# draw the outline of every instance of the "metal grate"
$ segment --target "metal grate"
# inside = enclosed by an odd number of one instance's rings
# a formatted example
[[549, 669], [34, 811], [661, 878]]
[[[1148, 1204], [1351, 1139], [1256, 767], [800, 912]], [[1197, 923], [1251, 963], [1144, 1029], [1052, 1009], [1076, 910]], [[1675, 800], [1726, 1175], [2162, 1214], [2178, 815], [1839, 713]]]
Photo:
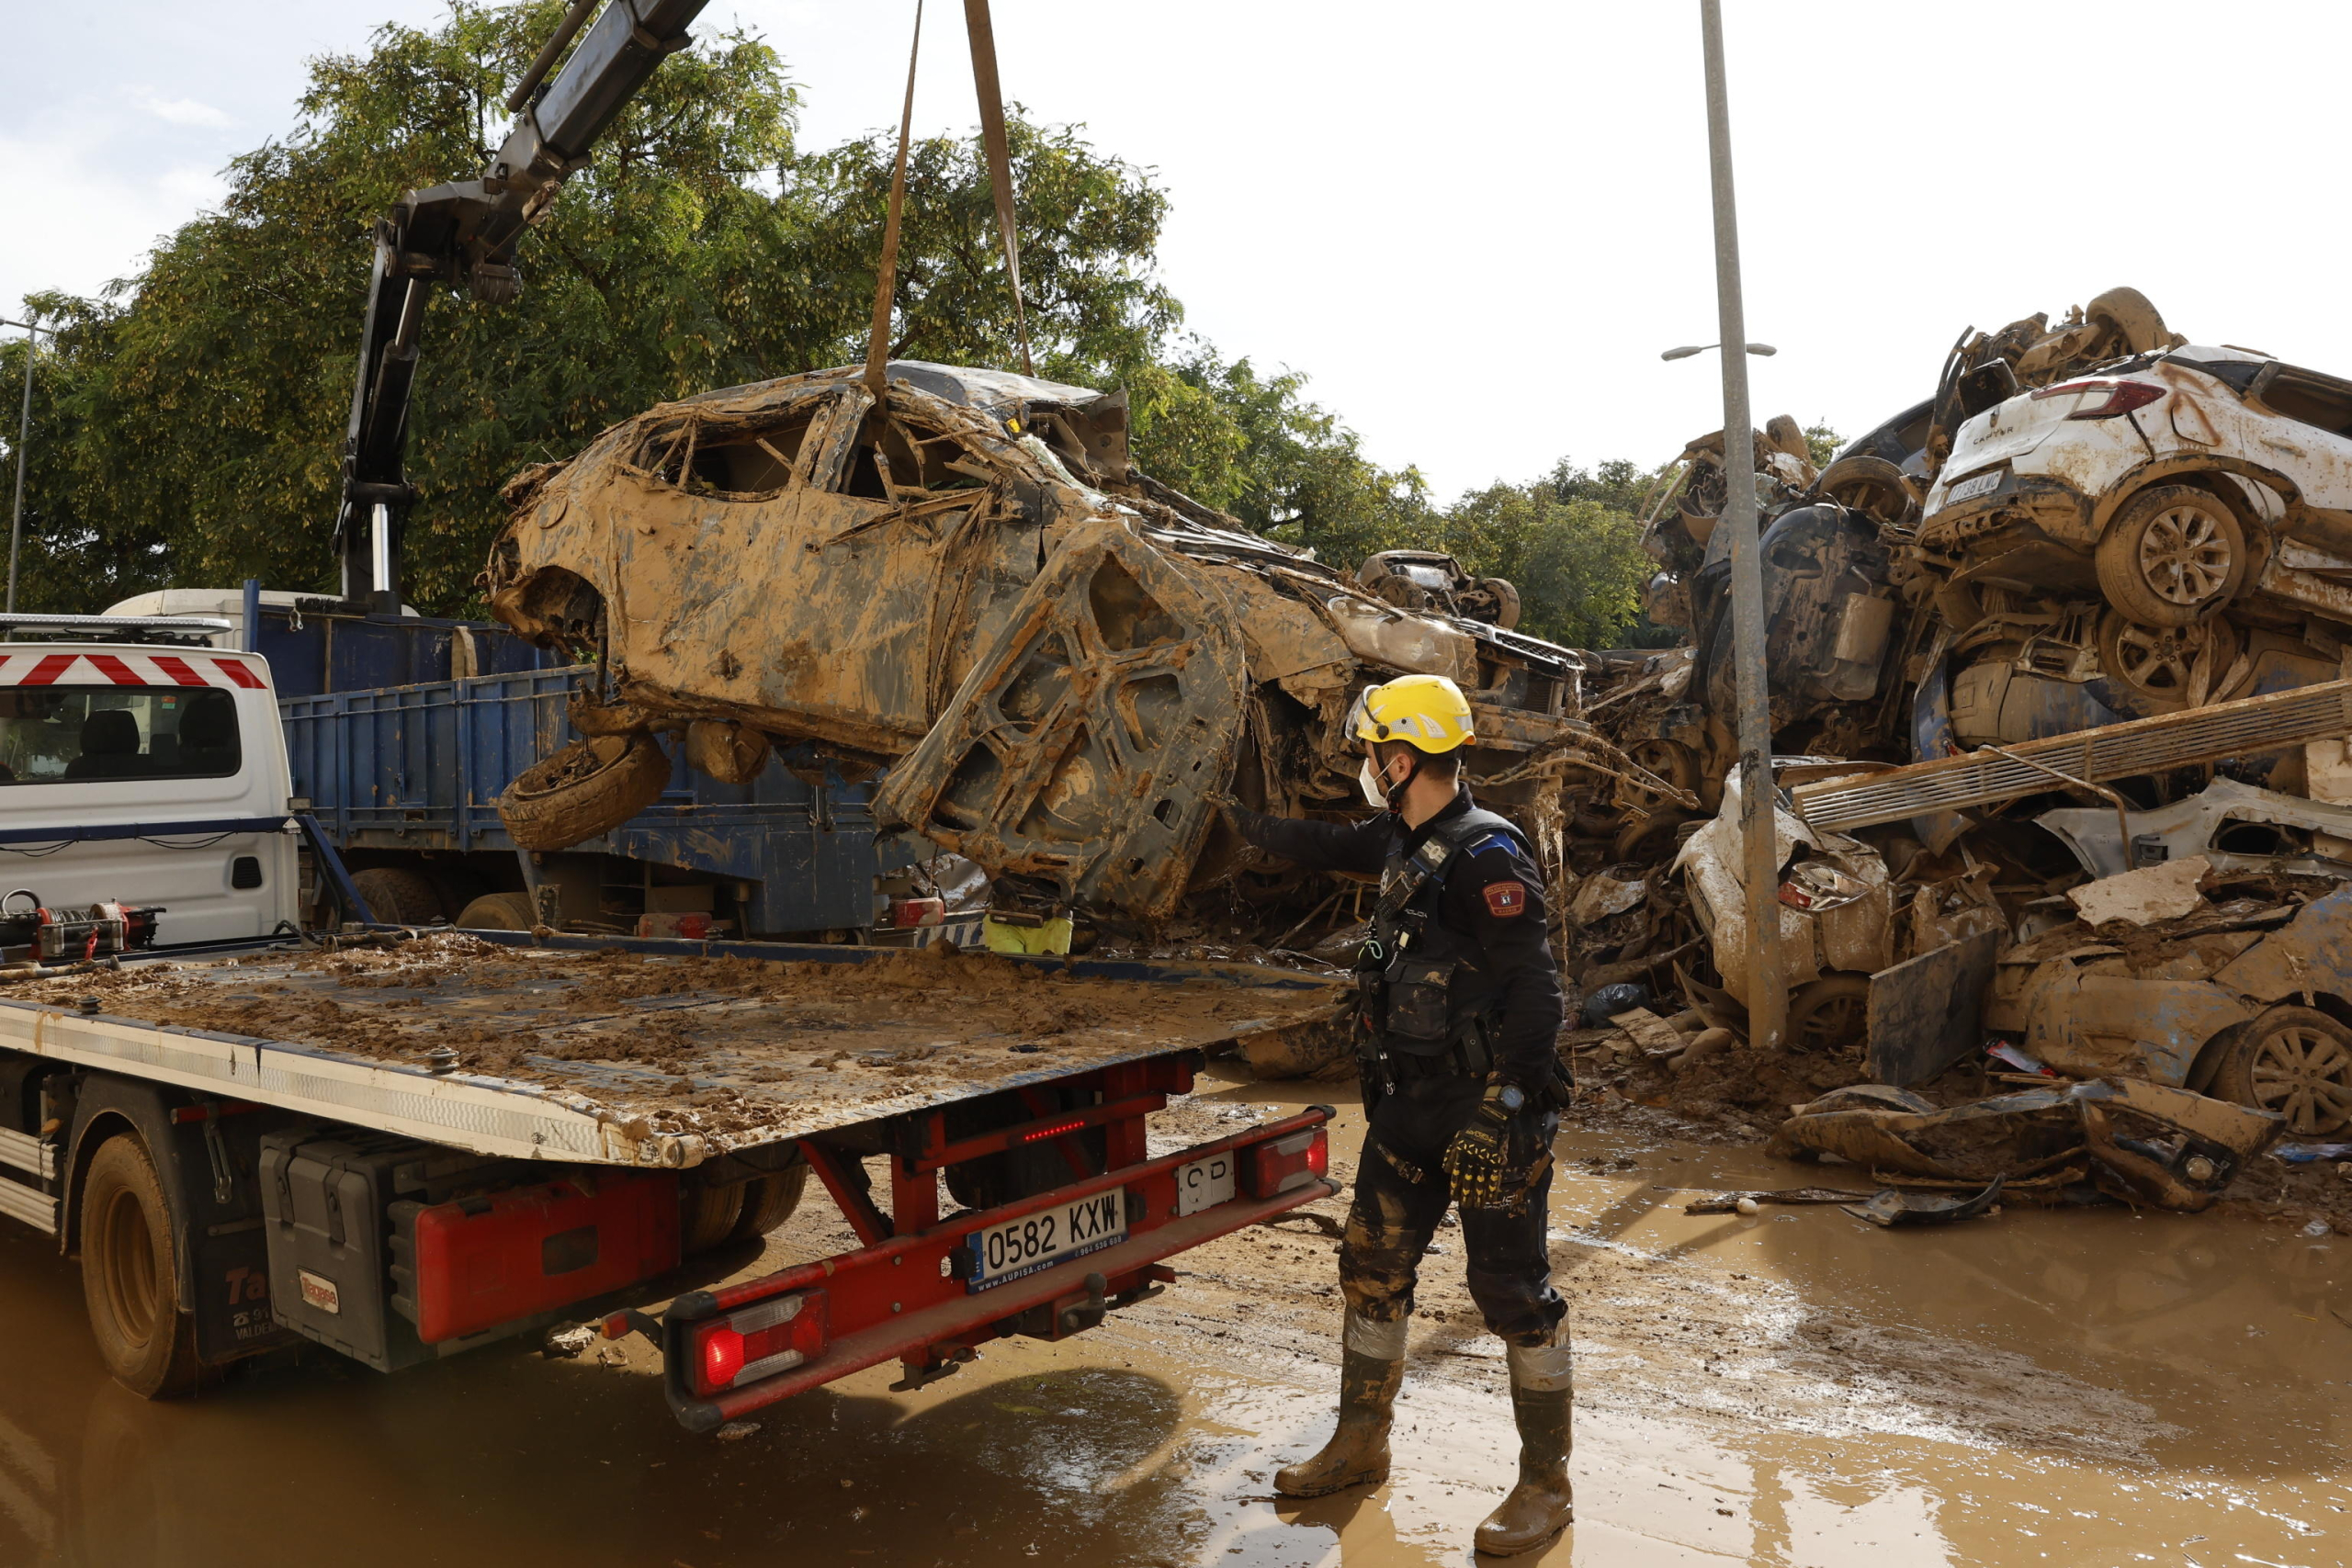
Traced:
[[[2352, 734], [2352, 680], [2344, 680], [2005, 747], [2007, 750], [2083, 779], [2099, 782], [2255, 753], [2308, 741]], [[1870, 776], [1797, 786], [1791, 792], [1794, 808], [1813, 828], [1843, 830], [2012, 799], [2050, 790], [2054, 784], [2048, 773], [2005, 757], [1979, 752], [1922, 762]]]

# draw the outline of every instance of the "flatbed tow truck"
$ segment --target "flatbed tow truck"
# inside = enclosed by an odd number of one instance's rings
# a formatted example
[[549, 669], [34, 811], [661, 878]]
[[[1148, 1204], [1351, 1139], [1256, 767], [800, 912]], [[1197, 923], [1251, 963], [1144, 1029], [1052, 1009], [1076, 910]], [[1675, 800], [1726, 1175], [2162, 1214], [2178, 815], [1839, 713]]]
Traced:
[[[519, 1334], [651, 1336], [663, 1348], [670, 1408], [689, 1429], [707, 1430], [802, 1390], [894, 1359], [914, 1383], [943, 1375], [999, 1336], [1067, 1337], [1173, 1278], [1166, 1260], [1190, 1247], [1332, 1193], [1321, 1107], [1152, 1158], [1147, 1119], [1191, 1087], [1204, 1053], [1265, 1030], [1322, 1027], [1339, 996], [1329, 982], [1295, 971], [881, 949], [398, 928], [371, 921], [325, 839], [283, 796], [286, 758], [265, 660], [173, 643], [168, 625], [0, 645], [0, 849], [22, 857], [0, 911], [0, 1212], [79, 1254], [93, 1333], [117, 1378], [151, 1397], [194, 1391], [216, 1367], [311, 1339], [387, 1372]], [[862, 1242], [856, 1249], [760, 1278], [714, 1285], [717, 1250], [782, 1224], [814, 1175]], [[349, 917], [332, 931], [296, 930], [306, 841], [310, 877], [339, 888]]]

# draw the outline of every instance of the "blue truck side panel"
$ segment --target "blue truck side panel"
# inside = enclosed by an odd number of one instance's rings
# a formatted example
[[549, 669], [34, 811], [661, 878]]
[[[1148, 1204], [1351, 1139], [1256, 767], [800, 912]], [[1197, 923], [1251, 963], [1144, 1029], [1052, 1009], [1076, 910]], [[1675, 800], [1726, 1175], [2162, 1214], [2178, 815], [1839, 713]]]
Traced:
[[[275, 607], [263, 616], [260, 642], [277, 678], [294, 785], [341, 851], [513, 852], [493, 801], [517, 773], [575, 738], [565, 713], [571, 691], [594, 678], [593, 666], [532, 667], [539, 652], [500, 628], [406, 617], [397, 621], [312, 615], [300, 626]], [[752, 885], [745, 919], [752, 932], [800, 932], [871, 924], [877, 854], [867, 784], [844, 782], [834, 766], [803, 749], [777, 754], [755, 782], [730, 786], [693, 773], [679, 759], [661, 801], [611, 833], [566, 852], [613, 854]], [[492, 672], [448, 679], [452, 640], [469, 632], [473, 661]], [[908, 857], [892, 850], [882, 857], [896, 864]]]

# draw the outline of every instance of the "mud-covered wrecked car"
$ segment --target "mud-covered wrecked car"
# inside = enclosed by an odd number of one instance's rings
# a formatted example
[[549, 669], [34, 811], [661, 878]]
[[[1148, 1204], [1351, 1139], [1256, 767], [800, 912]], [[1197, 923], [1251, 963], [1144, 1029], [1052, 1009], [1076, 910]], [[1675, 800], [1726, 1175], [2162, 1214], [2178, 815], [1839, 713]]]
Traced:
[[1481, 741], [1468, 766], [1481, 797], [1547, 836], [1580, 700], [1580, 656], [1511, 630], [1518, 603], [1508, 583], [1469, 581], [1445, 557], [1390, 558], [1363, 585], [1158, 483], [1129, 461], [1125, 397], [986, 370], [895, 361], [877, 403], [854, 367], [817, 372], [666, 403], [608, 430], [574, 458], [519, 475], [488, 572], [492, 613], [529, 638], [603, 660], [611, 700], [574, 708], [584, 740], [518, 779], [501, 807], [518, 840], [546, 848], [576, 841], [647, 805], [667, 767], [656, 734], [682, 732], [690, 763], [724, 779], [757, 771], [775, 741], [811, 741], [849, 770], [887, 771], [876, 814], [980, 863], [996, 880], [998, 908], [1035, 916], [1072, 907], [1144, 925], [1170, 918], [1190, 892], [1216, 883], [1271, 905], [1301, 892], [1306, 874], [1256, 865], [1211, 804], [1221, 791], [1273, 812], [1344, 808], [1358, 794], [1340, 720], [1362, 686], [1403, 671], [1447, 674], [1471, 695]]

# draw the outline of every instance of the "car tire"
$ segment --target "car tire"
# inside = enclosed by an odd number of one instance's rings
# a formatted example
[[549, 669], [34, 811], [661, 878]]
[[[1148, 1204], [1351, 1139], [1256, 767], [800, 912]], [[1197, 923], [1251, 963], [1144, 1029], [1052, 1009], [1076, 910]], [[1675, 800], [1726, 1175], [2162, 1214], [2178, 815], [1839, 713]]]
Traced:
[[2243, 525], [2229, 504], [2211, 491], [2190, 485], [2162, 485], [2143, 491], [2126, 503], [2111, 521], [2095, 551], [2097, 576], [2108, 604], [2133, 623], [2151, 627], [2184, 627], [2218, 611], [2235, 597], [2248, 574], [2249, 554]]
[[[1699, 781], [1699, 760], [1687, 744], [1664, 738], [1651, 737], [1634, 742], [1626, 749], [1626, 755], [1639, 767], [1679, 790], [1694, 793]], [[1679, 803], [1629, 778], [1619, 780], [1617, 800], [1629, 816], [1650, 816], [1679, 807]]]
[[85, 1308], [101, 1358], [118, 1382], [146, 1399], [168, 1398], [192, 1392], [200, 1379], [192, 1314], [179, 1310], [176, 1298], [177, 1261], [171, 1208], [151, 1159], [139, 1137], [124, 1133], [100, 1145], [84, 1179], [81, 1200], [80, 1246]]
[[1821, 472], [1814, 487], [1815, 493], [1878, 523], [1890, 525], [1899, 524], [1913, 513], [1921, 498], [1917, 490], [1897, 466], [1883, 457], [1866, 454], [1852, 454], [1836, 460]]
[[352, 874], [353, 884], [377, 922], [397, 925], [422, 925], [442, 919], [445, 909], [431, 880], [413, 869], [402, 867], [368, 867]]
[[741, 1211], [727, 1237], [729, 1241], [758, 1239], [784, 1224], [795, 1213], [805, 1192], [810, 1168], [798, 1163], [776, 1174], [758, 1178], [744, 1185]]
[[498, 812], [515, 843], [523, 849], [544, 851], [565, 849], [617, 828], [654, 803], [667, 785], [672, 771], [670, 760], [650, 733], [640, 731], [631, 735], [591, 738], [567, 746], [519, 774], [496, 801]]
[[2210, 1092], [2218, 1098], [2253, 1108], [2282, 1112], [2290, 1136], [2307, 1138], [2334, 1134], [2352, 1126], [2352, 1029], [2318, 1009], [2281, 1005], [2268, 1010], [2222, 1046], [2221, 1059], [2211, 1078]]
[[538, 923], [530, 894], [512, 891], [483, 895], [467, 903], [455, 923], [462, 930], [475, 930], [528, 931], [536, 929]]
[[1787, 1049], [1794, 1053], [1826, 1057], [1859, 1055], [1866, 1042], [1870, 980], [1865, 975], [1829, 975], [1801, 987], [1789, 999], [1783, 1037]]
[[2155, 627], [2142, 626], [2112, 608], [2101, 613], [2097, 634], [2097, 649], [2101, 669], [2110, 685], [2138, 702], [2138, 717], [2178, 711], [2187, 705], [2194, 682], [2193, 661], [2201, 658], [2207, 666], [2207, 696], [2218, 688], [2239, 650], [2239, 635], [2227, 618], [2216, 617], [2191, 627]]

